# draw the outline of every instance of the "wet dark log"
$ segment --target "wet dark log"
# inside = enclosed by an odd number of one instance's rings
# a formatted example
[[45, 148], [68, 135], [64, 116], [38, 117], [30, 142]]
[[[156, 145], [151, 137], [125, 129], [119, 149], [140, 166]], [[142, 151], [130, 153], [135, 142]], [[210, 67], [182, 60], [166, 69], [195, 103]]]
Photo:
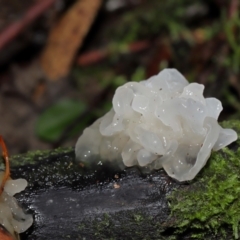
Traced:
[[[84, 239], [124, 239], [129, 238], [136, 230], [142, 235], [155, 236], [155, 232], [159, 230], [159, 224], [165, 221], [169, 215], [169, 210], [166, 198], [166, 195], [173, 187], [179, 185], [174, 182], [162, 171], [156, 172], [151, 175], [143, 175], [139, 170], [134, 168], [119, 172], [103, 165], [99, 167], [96, 171], [83, 174], [84, 170], [78, 164], [74, 163], [74, 153], [72, 149], [65, 153], [61, 153], [48, 157], [44, 157], [37, 163], [22, 166], [18, 168], [13, 167], [12, 174], [13, 177], [23, 177], [27, 179], [31, 185], [22, 193], [18, 197], [21, 203], [29, 208], [34, 215], [35, 221], [33, 227], [25, 234], [22, 235], [23, 239]], [[145, 221], [149, 223], [143, 228], [142, 226]], [[39, 159], [36, 154], [35, 159]]]
[[[54, 240], [61, 239], [191, 239], [195, 236], [201, 239], [238, 239], [238, 226], [240, 207], [239, 199], [240, 195], [240, 183], [239, 152], [238, 147], [239, 141], [222, 151], [213, 154], [204, 170], [192, 182], [179, 183], [169, 178], [163, 170], [157, 171], [150, 174], [145, 174], [137, 168], [131, 168], [121, 171], [108, 164], [97, 164], [89, 170], [75, 162], [73, 149], [59, 150], [45, 153], [41, 152], [28, 154], [24, 156], [13, 156], [12, 161], [12, 178], [22, 177], [28, 179], [29, 185], [26, 190], [17, 196], [18, 200], [34, 215], [34, 225], [25, 233], [21, 235], [22, 239], [31, 240], [50, 239]], [[239, 121], [224, 123], [224, 127], [232, 127], [240, 133]]]

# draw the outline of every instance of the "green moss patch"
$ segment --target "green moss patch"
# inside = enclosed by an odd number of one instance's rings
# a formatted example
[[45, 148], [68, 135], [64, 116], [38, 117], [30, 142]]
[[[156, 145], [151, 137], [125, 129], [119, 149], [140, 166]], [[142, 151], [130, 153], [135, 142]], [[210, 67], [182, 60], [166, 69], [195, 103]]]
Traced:
[[[170, 208], [172, 212], [171, 219], [173, 219], [177, 227], [177, 231], [181, 233], [191, 230], [195, 230], [195, 234], [192, 237], [202, 238], [204, 234], [209, 234], [225, 236], [227, 227], [231, 228], [231, 235], [233, 239], [239, 239], [240, 235], [240, 230], [239, 226], [240, 218], [240, 155], [239, 140], [234, 144], [238, 147], [232, 146], [233, 150], [226, 148], [218, 152], [213, 152], [206, 166], [194, 181], [182, 188], [174, 191], [169, 197]], [[240, 134], [240, 121], [232, 121], [230, 122], [225, 122], [221, 125], [226, 128], [233, 128]]]
[[73, 148], [69, 148], [71, 147], [67, 148], [59, 148], [52, 150], [42, 150], [30, 151], [24, 154], [14, 155], [15, 156], [10, 156], [10, 161], [11, 167], [17, 167], [34, 164], [38, 164], [39, 163], [43, 160], [51, 158], [56, 156], [60, 156], [71, 152], [73, 151]]

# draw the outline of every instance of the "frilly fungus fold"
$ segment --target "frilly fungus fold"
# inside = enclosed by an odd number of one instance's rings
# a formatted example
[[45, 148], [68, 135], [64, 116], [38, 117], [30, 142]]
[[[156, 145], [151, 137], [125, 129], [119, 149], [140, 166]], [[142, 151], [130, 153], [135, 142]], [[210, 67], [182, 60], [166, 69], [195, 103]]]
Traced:
[[212, 150], [216, 151], [228, 145], [237, 139], [237, 135], [234, 130], [221, 128], [217, 121], [222, 108], [221, 102], [215, 98], [204, 98], [203, 94], [204, 86], [197, 83], [189, 83], [182, 74], [175, 69], [165, 69], [158, 74], [144, 81], [139, 82], [129, 82], [125, 84], [117, 89], [113, 98], [113, 108], [106, 114], [84, 130], [83, 134], [78, 139], [75, 150], [76, 154], [76, 158], [82, 161], [87, 161], [96, 154], [103, 159], [111, 161], [122, 159], [123, 163], [128, 167], [135, 165], [147, 166], [153, 169], [164, 168], [168, 175], [180, 181], [192, 180], [205, 165], [210, 155]]
[[[31, 214], [26, 214], [15, 198], [13, 196], [17, 193], [21, 192], [25, 189], [27, 185], [27, 181], [24, 179], [15, 179], [17, 180], [8, 179], [4, 187], [4, 191], [2, 193], [0, 197], [0, 222], [12, 235], [13, 236], [17, 236], [19, 232], [20, 233], [24, 232], [25, 231], [31, 226], [33, 222], [33, 218]], [[3, 175], [1, 171], [0, 176], [0, 182], [2, 179]]]

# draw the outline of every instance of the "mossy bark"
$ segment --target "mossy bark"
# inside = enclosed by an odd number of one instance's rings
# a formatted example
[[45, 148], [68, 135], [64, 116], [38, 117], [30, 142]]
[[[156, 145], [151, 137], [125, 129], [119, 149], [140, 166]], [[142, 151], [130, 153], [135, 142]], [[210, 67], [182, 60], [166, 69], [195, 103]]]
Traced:
[[225, 148], [217, 152], [213, 152], [206, 166], [194, 180], [190, 182], [188, 186], [172, 192], [168, 198], [172, 214], [171, 215], [171, 220], [175, 219], [173, 226], [179, 233], [192, 232], [192, 236], [201, 238], [209, 235], [210, 233], [218, 239], [221, 237], [223, 239], [239, 239], [240, 203], [240, 139], [240, 121], [230, 121], [228, 122], [223, 122], [222, 124], [224, 128], [234, 128], [238, 133], [238, 140], [227, 148]]
[[[21, 177], [26, 178], [29, 182], [29, 187], [17, 197], [22, 204], [28, 207], [29, 211], [33, 213], [35, 218], [34, 224], [27, 232], [22, 235], [23, 239], [147, 239], [191, 239], [195, 238], [206, 239], [239, 239], [240, 203], [240, 150], [239, 146], [240, 140], [228, 147], [218, 152], [213, 152], [206, 166], [192, 182], [179, 183], [169, 178], [163, 170], [157, 171], [147, 175], [142, 173], [136, 168], [131, 168], [120, 172], [108, 164], [96, 165], [93, 169], [87, 170], [75, 162], [73, 149], [58, 150], [47, 152], [39, 152], [16, 156], [11, 157], [12, 178]], [[230, 121], [222, 123], [223, 127], [234, 128], [240, 135], [240, 121]]]

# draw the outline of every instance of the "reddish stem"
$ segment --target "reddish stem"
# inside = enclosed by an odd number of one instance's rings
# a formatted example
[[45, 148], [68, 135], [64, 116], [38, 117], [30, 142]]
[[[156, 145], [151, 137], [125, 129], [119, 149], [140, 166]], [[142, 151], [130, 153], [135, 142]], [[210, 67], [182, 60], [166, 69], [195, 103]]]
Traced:
[[10, 176], [10, 169], [9, 158], [7, 148], [3, 139], [1, 135], [0, 137], [0, 145], [2, 149], [2, 153], [5, 163], [5, 171], [4, 175], [0, 188], [0, 196], [2, 193], [6, 182]]
[[36, 2], [36, 4], [29, 8], [22, 18], [15, 22], [11, 24], [3, 30], [0, 34], [0, 50], [9, 42], [15, 38], [23, 29], [38, 17], [56, 1], [57, 0], [40, 0]]
[[[102, 49], [94, 50], [81, 54], [77, 59], [77, 64], [80, 66], [87, 66], [96, 63], [105, 59], [110, 55], [111, 55], [111, 51], [110, 51], [106, 48], [107, 49]], [[146, 40], [142, 40], [144, 41], [139, 41], [132, 43], [131, 42], [128, 46], [128, 49], [129, 53], [132, 53], [141, 51], [146, 49], [151, 46], [150, 41]]]
[[230, 5], [228, 11], [228, 16], [230, 20], [236, 13], [237, 13], [239, 5], [239, 0], [231, 0]]

